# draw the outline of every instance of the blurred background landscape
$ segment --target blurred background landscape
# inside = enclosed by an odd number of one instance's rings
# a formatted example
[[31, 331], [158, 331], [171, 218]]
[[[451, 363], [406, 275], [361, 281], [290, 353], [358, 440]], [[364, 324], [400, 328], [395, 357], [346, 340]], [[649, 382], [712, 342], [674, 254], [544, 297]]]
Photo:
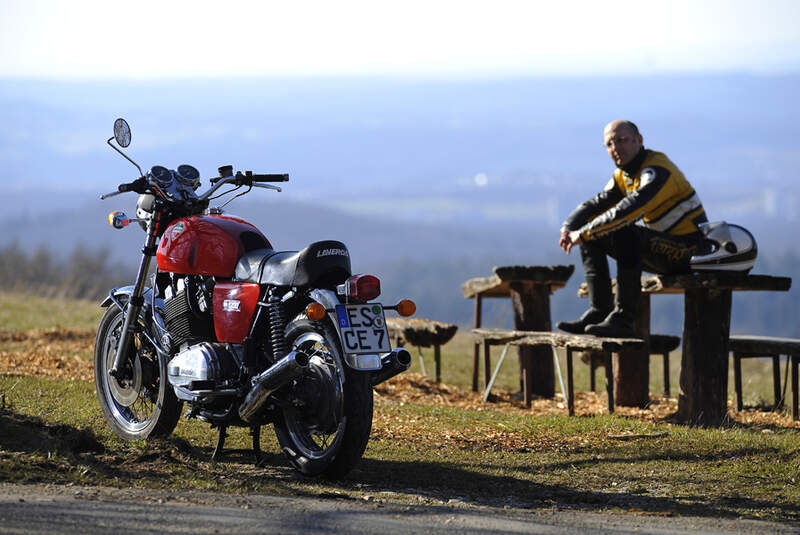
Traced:
[[[178, 32], [160, 32], [156, 42], [135, 40], [136, 28], [157, 8], [147, 1], [126, 16], [104, 12], [93, 2], [78, 3], [74, 13], [47, 1], [37, 15], [24, 3], [11, 1], [0, 7], [0, 168], [4, 202], [0, 223], [0, 288], [69, 293], [95, 299], [112, 284], [128, 283], [138, 263], [143, 233], [136, 227], [116, 232], [105, 220], [112, 209], [134, 214], [135, 194], [99, 201], [99, 195], [137, 177], [136, 169], [106, 145], [115, 118], [126, 117], [134, 135], [128, 154], [144, 168], [192, 163], [204, 178], [215, 176], [218, 165], [291, 175], [282, 193], [257, 190], [225, 207], [226, 213], [246, 218], [258, 226], [278, 250], [295, 250], [320, 239], [340, 239], [350, 247], [354, 270], [380, 276], [384, 302], [411, 296], [419, 305], [418, 316], [470, 325], [473, 304], [462, 296], [460, 286], [468, 278], [491, 275], [492, 266], [577, 264], [571, 283], [552, 297], [553, 321], [578, 315], [587, 305], [575, 296], [582, 278], [579, 255], [565, 256], [555, 244], [560, 224], [576, 204], [602, 189], [614, 168], [602, 145], [602, 128], [611, 119], [626, 118], [638, 123], [647, 147], [666, 152], [696, 187], [711, 220], [724, 220], [748, 227], [759, 242], [759, 258], [753, 272], [798, 277], [800, 249], [794, 239], [800, 216], [796, 171], [800, 166], [800, 48], [788, 22], [799, 9], [793, 2], [771, 1], [756, 9], [743, 2], [723, 2], [725, 10], [683, 2], [672, 4], [637, 43], [607, 43], [600, 38], [610, 23], [637, 25], [658, 7], [622, 1], [625, 14], [610, 18], [589, 3], [574, 2], [563, 9], [510, 1], [488, 12], [471, 4], [441, 3], [420, 19], [418, 5], [378, 16], [366, 3], [346, 3], [335, 13], [319, 5], [308, 15], [268, 5], [271, 22], [294, 22], [301, 35], [273, 35], [248, 21], [240, 5], [220, 14], [202, 6], [159, 12], [165, 22], [183, 17], [191, 35], [203, 34], [215, 16], [244, 26], [241, 41], [190, 39]], [[798, 289], [784, 294], [735, 294], [731, 332], [800, 336]], [[684, 308], [681, 296], [660, 296], [653, 300], [652, 330], [680, 335]], [[490, 303], [485, 325], [511, 326], [511, 307], [506, 301]], [[442, 45], [435, 21], [456, 20]], [[667, 40], [658, 28], [692, 23]], [[344, 26], [330, 28], [319, 21], [330, 14]], [[566, 24], [571, 8], [586, 15]], [[124, 36], [117, 50], [107, 50], [116, 35]], [[569, 40], [556, 33], [570, 26]], [[316, 48], [302, 41], [314, 34]], [[473, 37], [485, 29], [481, 44]]]

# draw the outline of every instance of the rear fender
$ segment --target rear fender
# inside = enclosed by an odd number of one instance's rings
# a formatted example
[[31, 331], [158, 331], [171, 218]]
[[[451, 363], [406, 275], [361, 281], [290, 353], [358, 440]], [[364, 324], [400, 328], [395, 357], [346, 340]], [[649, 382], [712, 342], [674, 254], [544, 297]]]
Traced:
[[[331, 290], [315, 288], [309, 292], [310, 297], [325, 307], [328, 312], [328, 316], [334, 327], [339, 338], [340, 347], [344, 347], [344, 343], [341, 339], [341, 333], [338, 326], [338, 321], [335, 310], [340, 301], [337, 294]], [[345, 361], [350, 368], [361, 371], [371, 371], [380, 370], [382, 366], [381, 357], [376, 354], [363, 354], [359, 355], [351, 354], [344, 354]]]

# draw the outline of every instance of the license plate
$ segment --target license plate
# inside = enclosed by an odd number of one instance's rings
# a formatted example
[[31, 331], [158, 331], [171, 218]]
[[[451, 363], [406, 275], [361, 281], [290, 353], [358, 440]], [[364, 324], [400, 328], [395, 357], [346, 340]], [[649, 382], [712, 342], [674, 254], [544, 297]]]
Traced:
[[349, 354], [382, 353], [390, 351], [391, 349], [382, 306], [376, 303], [361, 304], [336, 305], [336, 314], [344, 352]]

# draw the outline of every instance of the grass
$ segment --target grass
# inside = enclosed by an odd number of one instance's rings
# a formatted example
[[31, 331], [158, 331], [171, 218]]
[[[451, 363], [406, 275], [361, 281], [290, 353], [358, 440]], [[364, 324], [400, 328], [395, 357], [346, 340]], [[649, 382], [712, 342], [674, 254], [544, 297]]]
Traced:
[[[165, 489], [204, 489], [235, 493], [259, 493], [385, 500], [394, 502], [442, 504], [454, 500], [471, 504], [513, 508], [566, 507], [584, 509], [641, 511], [649, 513], [800, 520], [800, 453], [795, 429], [740, 427], [716, 429], [690, 428], [613, 416], [570, 418], [561, 415], [532, 418], [526, 414], [460, 409], [377, 400], [373, 435], [362, 464], [343, 482], [334, 483], [300, 477], [285, 462], [271, 433], [264, 433], [263, 448], [274, 456], [266, 467], [256, 468], [243, 453], [231, 453], [217, 464], [209, 461], [215, 438], [208, 425], [195, 420], [180, 423], [173, 437], [165, 441], [124, 443], [112, 435], [102, 420], [91, 382], [0, 376], [0, 389], [12, 406], [0, 411], [0, 481], [49, 482]], [[250, 438], [244, 429], [233, 429], [227, 446], [231, 448], [248, 448]], [[623, 432], [654, 436], [625, 442], [608, 438]]]
[[0, 291], [0, 330], [24, 330], [54, 328], [84, 329], [95, 328], [99, 322], [103, 312], [98, 302], [78, 300], [68, 300], [54, 299]]
[[[560, 413], [536, 416], [523, 410], [501, 410], [493, 405], [464, 408], [395, 400], [388, 396], [377, 396], [372, 436], [362, 463], [341, 483], [300, 477], [286, 462], [270, 429], [263, 430], [262, 448], [272, 456], [264, 467], [255, 467], [248, 454], [232, 451], [216, 464], [209, 460], [217, 435], [204, 422], [182, 420], [172, 437], [166, 440], [126, 443], [114, 436], [103, 420], [91, 381], [0, 375], [0, 481], [68, 483], [122, 487], [211, 490], [236, 494], [259, 493], [419, 504], [483, 505], [519, 509], [548, 507], [641, 512], [649, 514], [760, 518], [782, 521], [800, 521], [800, 443], [797, 429], [772, 425], [732, 425], [714, 429], [694, 428], [618, 415], [600, 415], [569, 418]], [[1, 296], [4, 313], [11, 311], [14, 328], [3, 322], [1, 330], [56, 327], [81, 329], [93, 327], [96, 305], [40, 302], [48, 311], [37, 312], [28, 298]], [[469, 338], [461, 334], [443, 349], [443, 379], [468, 390], [471, 383], [472, 347]], [[758, 376], [744, 390], [771, 399], [771, 369], [753, 360], [754, 368], [744, 372], [745, 378]], [[502, 389], [518, 390], [517, 362], [513, 357], [505, 363], [498, 386]], [[232, 429], [226, 447], [234, 449], [249, 449], [250, 437], [245, 429]], [[576, 387], [584, 390], [588, 384], [588, 365], [576, 365]], [[660, 359], [652, 359], [651, 390], [659, 393]], [[27, 308], [38, 323], [13, 312]], [[678, 356], [671, 361], [677, 386]], [[425, 352], [428, 371], [433, 369], [432, 356]], [[416, 353], [412, 370], [420, 368]], [[85, 306], [85, 313], [69, 313]], [[626, 434], [638, 437], [620, 441]], [[600, 389], [604, 379], [598, 374]]]

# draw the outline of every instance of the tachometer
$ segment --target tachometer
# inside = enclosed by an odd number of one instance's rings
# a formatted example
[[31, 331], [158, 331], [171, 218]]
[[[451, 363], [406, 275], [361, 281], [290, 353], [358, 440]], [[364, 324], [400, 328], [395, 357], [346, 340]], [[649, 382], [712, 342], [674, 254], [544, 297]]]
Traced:
[[160, 186], [165, 187], [169, 186], [172, 182], [173, 178], [172, 174], [170, 170], [162, 166], [153, 166], [150, 171], [150, 173], [155, 179]]

